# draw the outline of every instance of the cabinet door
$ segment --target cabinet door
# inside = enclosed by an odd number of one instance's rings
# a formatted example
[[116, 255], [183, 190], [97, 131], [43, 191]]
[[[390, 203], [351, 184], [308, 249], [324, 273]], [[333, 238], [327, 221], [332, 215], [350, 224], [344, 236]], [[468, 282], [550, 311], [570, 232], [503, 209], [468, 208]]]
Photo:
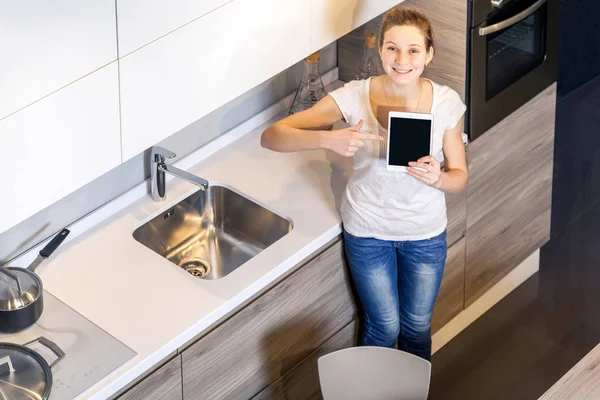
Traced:
[[456, 91], [464, 101], [465, 97], [467, 48], [467, 36], [466, 32], [468, 11], [467, 7], [470, 2], [462, 0], [408, 0], [402, 4], [407, 7], [415, 7], [421, 11], [428, 17], [432, 24], [434, 32], [435, 50], [433, 61], [426, 69], [424, 75], [439, 84], [447, 85]]
[[115, 60], [117, 56], [115, 2], [111, 0], [92, 1], [57, 0], [53, 1], [38, 0], [0, 1], [0, 52], [2, 59], [0, 66], [0, 120], [105, 65]]
[[172, 0], [168, 2], [161, 0], [117, 0], [119, 53], [121, 57], [187, 24], [232, 0], [204, 0], [200, 1], [188, 0]]
[[466, 239], [462, 238], [448, 249], [447, 259], [442, 282], [438, 296], [434, 307], [434, 311], [432, 321], [432, 334], [436, 332], [457, 315], [464, 310], [464, 297], [465, 257], [465, 248]]
[[283, 375], [356, 317], [356, 309], [348, 283], [348, 277], [343, 263], [343, 242], [339, 241], [190, 347], [182, 352], [183, 362], [183, 391], [185, 399], [249, 399]]
[[120, 400], [136, 400], [140, 399], [149, 400], [182, 400], [181, 365], [181, 356], [178, 355], [166, 363], [153, 372], [147, 377], [133, 387], [118, 398]]
[[0, 145], [4, 164], [11, 167], [3, 175], [2, 184], [6, 195], [0, 197], [0, 209], [4, 211], [0, 223], [0, 233], [8, 229], [120, 164], [121, 159], [119, 121], [118, 68], [115, 62], [24, 109], [0, 121]]
[[466, 219], [467, 197], [466, 187], [462, 192], [446, 194], [447, 216], [448, 221], [447, 230], [447, 241], [449, 248], [466, 235]]
[[359, 26], [364, 24], [384, 12], [402, 2], [402, 0], [378, 0], [374, 1], [354, 0], [310, 0], [311, 6], [311, 24], [310, 37], [311, 49], [315, 50], [319, 49], [340, 38]]
[[120, 64], [123, 143], [123, 154], [125, 160], [134, 156], [297, 62], [309, 54], [309, 2], [290, 0], [234, 0], [193, 22], [121, 59]]
[[554, 129], [556, 98], [556, 83], [541, 93], [469, 145], [470, 156], [467, 209], [466, 294], [466, 308], [534, 251], [549, 240], [552, 187]]
[[358, 319], [356, 319], [336, 333], [314, 352], [309, 355], [301, 362], [288, 372], [253, 398], [253, 400], [295, 400], [322, 399], [318, 370], [318, 360], [320, 357], [338, 350], [356, 346], [357, 340]]

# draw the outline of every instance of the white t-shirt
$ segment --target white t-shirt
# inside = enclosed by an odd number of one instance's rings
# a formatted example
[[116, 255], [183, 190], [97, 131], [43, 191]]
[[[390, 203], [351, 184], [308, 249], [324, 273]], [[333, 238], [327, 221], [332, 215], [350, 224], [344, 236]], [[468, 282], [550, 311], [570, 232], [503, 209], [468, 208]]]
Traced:
[[[335, 100], [347, 123], [354, 125], [363, 120], [361, 132], [379, 134], [384, 137], [384, 141], [364, 141], [365, 145], [354, 154], [354, 173], [347, 185], [342, 202], [341, 211], [344, 229], [355, 236], [397, 241], [427, 239], [442, 233], [446, 228], [447, 222], [445, 196], [443, 192], [429, 186], [405, 172], [395, 172], [386, 170], [387, 132], [379, 123], [371, 107], [369, 93], [371, 77], [369, 79], [350, 82], [328, 94]], [[455, 127], [466, 108], [457, 92], [450, 88], [430, 81], [433, 88], [433, 98], [431, 110], [433, 117], [433, 155], [439, 162], [443, 161], [443, 136], [446, 131]]]

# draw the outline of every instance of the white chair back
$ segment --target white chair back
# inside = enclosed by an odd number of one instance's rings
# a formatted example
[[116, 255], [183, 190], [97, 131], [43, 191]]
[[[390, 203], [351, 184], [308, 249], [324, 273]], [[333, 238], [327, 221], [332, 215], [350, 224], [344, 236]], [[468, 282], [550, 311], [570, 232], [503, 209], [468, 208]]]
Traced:
[[323, 356], [318, 359], [318, 371], [321, 390], [324, 400], [426, 400], [428, 395], [431, 372], [431, 364], [426, 360], [403, 351], [381, 347], [363, 346], [340, 350]]

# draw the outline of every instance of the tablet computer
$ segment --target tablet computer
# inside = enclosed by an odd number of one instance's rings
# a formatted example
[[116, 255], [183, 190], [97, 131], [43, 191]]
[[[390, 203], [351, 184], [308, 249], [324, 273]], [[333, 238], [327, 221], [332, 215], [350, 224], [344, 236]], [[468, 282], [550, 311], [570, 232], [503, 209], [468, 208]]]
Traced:
[[400, 171], [405, 172], [409, 162], [417, 160], [432, 153], [432, 142], [433, 114], [400, 112], [390, 111], [388, 114], [387, 169], [391, 171]]

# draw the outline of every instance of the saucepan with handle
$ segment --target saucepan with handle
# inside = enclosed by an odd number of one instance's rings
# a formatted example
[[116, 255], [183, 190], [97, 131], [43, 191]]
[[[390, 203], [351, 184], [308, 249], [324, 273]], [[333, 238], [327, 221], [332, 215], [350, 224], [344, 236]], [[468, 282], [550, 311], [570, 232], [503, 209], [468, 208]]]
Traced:
[[0, 267], [0, 332], [6, 332], [10, 333], [22, 330], [32, 325], [38, 320], [42, 313], [43, 309], [43, 285], [41, 279], [35, 272], [36, 267], [54, 252], [70, 232], [64, 228], [60, 233], [55, 236], [40, 252], [37, 258], [26, 269], [14, 267]]

